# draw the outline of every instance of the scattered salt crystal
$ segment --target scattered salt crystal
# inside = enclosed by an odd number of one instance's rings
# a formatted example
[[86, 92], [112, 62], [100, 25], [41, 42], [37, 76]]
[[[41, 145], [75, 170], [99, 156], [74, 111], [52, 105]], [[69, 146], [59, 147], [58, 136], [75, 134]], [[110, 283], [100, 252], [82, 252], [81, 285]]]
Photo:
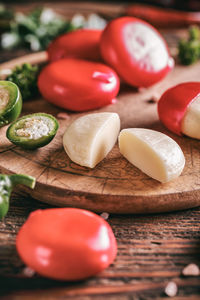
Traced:
[[160, 94], [156, 92], [154, 92], [151, 98], [154, 102], [158, 102], [159, 98], [160, 98]]
[[70, 117], [67, 113], [61, 112], [57, 114], [57, 118], [60, 119], [68, 119]]
[[105, 220], [107, 220], [109, 217], [109, 213], [105, 212], [103, 212], [100, 216]]
[[176, 296], [177, 292], [178, 292], [178, 288], [175, 282], [171, 281], [172, 282], [169, 282], [165, 288], [165, 294], [170, 297], [172, 297]]
[[196, 264], [192, 263], [190, 264], [189, 264], [182, 270], [182, 274], [185, 276], [199, 276], [200, 274], [200, 270], [198, 266]]
[[29, 267], [25, 267], [23, 270], [23, 274], [27, 277], [33, 277], [35, 273], [35, 271]]
[[145, 92], [147, 89], [148, 88], [142, 87], [138, 87], [138, 92], [141, 93]]

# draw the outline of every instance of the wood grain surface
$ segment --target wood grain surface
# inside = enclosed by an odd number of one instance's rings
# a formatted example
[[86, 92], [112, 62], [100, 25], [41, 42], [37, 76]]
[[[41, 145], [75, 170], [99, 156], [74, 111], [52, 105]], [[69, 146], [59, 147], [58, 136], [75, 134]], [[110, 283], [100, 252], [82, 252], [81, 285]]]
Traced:
[[200, 295], [200, 277], [183, 277], [182, 272], [183, 268], [191, 262], [200, 265], [200, 226], [199, 222], [200, 212], [200, 208], [179, 212], [147, 216], [127, 215], [110, 215], [108, 221], [112, 228], [117, 239], [118, 247], [118, 252], [117, 257], [113, 264], [106, 270], [97, 276], [85, 281], [73, 283], [55, 281], [43, 278], [36, 274], [29, 278], [25, 273], [25, 267], [17, 255], [15, 247], [15, 238], [16, 234], [23, 223], [27, 218], [30, 212], [40, 208], [42, 209], [50, 207], [46, 204], [42, 204], [27, 196], [18, 193], [13, 195], [9, 213], [3, 222], [0, 223], [0, 299], [7, 300], [37, 300], [71, 299], [82, 300], [97, 299], [109, 299], [113, 300], [118, 299], [126, 300], [151, 299], [168, 299], [164, 292], [165, 287], [169, 281], [177, 282], [178, 290], [177, 297], [171, 298], [176, 300], [183, 299], [191, 300], [199, 299]]
[[[36, 177], [37, 181], [36, 188], [29, 191], [34, 198], [54, 205], [80, 207], [99, 212], [105, 211], [113, 213], [147, 213], [171, 211], [194, 207], [200, 205], [200, 185], [199, 168], [200, 164], [199, 149], [199, 141], [185, 137], [179, 137], [166, 130], [158, 120], [156, 103], [153, 99], [160, 96], [167, 88], [181, 82], [197, 79], [199, 75], [200, 63], [188, 67], [184, 67], [177, 65], [173, 71], [162, 81], [152, 87], [140, 91], [122, 84], [116, 103], [97, 110], [94, 112], [117, 112], [121, 120], [121, 129], [137, 127], [149, 128], [163, 132], [175, 139], [182, 149], [186, 158], [186, 165], [183, 172], [179, 178], [168, 183], [162, 184], [149, 177], [128, 162], [120, 153], [117, 144], [106, 158], [93, 169], [82, 167], [72, 162], [65, 153], [62, 142], [62, 137], [65, 130], [73, 120], [87, 113], [68, 113], [68, 119], [59, 119], [59, 131], [54, 140], [47, 146], [36, 151], [28, 151], [12, 145], [5, 136], [6, 127], [0, 130], [1, 143], [0, 148], [0, 168], [3, 173], [25, 173]], [[28, 114], [36, 112], [52, 113], [57, 118], [62, 110], [50, 104], [39, 96], [38, 98], [24, 103], [23, 108], [23, 114]], [[27, 55], [0, 65], [2, 71], [24, 62], [43, 62], [46, 58], [45, 51], [40, 53]]]
[[[182, 276], [182, 270], [188, 263], [195, 263], [200, 266], [200, 208], [196, 208], [172, 213], [145, 215], [109, 215], [108, 222], [112, 227], [118, 243], [118, 252], [116, 260], [109, 268], [97, 276], [86, 281], [73, 283], [53, 281], [43, 278], [36, 274], [32, 277], [27, 277], [25, 267], [17, 255], [15, 247], [15, 238], [19, 229], [28, 217], [29, 213], [39, 208], [44, 209], [52, 206], [36, 201], [26, 193], [18, 190], [12, 197], [8, 215], [0, 225], [0, 299], [7, 300], [55, 300], [60, 299], [87, 300], [100, 300], [104, 299], [117, 300], [151, 300], [155, 299], [162, 300], [170, 299], [164, 292], [165, 287], [169, 281], [177, 282], [178, 290], [177, 295], [171, 299], [176, 300], [200, 300], [200, 277]], [[52, 5], [68, 15], [77, 12], [93, 11], [93, 4], [89, 3], [69, 4], [69, 11], [66, 3], [56, 3]], [[166, 32], [165, 36], [170, 44], [175, 46], [177, 42], [177, 36], [185, 35], [187, 31], [174, 31]], [[18, 50], [14, 52], [0, 52], [0, 61], [3, 62], [18, 55], [20, 56], [26, 51]], [[22, 4], [16, 6], [21, 10], [28, 11], [31, 6]], [[97, 10], [105, 11], [106, 4], [95, 4]], [[111, 5], [110, 14], [118, 9], [118, 5]], [[76, 5], [76, 10], [71, 9], [72, 5]], [[129, 88], [125, 87], [124, 92], [129, 92]], [[186, 76], [185, 71], [181, 76]], [[194, 68], [188, 67], [188, 71]]]

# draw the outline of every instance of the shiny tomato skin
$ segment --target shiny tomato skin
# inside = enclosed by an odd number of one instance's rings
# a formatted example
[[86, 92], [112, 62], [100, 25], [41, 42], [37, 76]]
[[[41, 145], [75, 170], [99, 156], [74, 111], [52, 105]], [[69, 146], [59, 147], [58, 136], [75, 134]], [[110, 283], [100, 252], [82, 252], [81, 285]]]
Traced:
[[16, 244], [17, 250], [22, 260], [31, 268], [43, 276], [59, 280], [81, 280], [94, 275], [103, 270], [111, 264], [116, 257], [117, 249], [116, 240], [109, 224], [101, 217], [91, 212], [82, 209], [70, 208], [57, 208], [51, 209], [39, 210], [32, 212], [27, 220], [21, 228], [17, 236]]
[[75, 58], [98, 61], [101, 60], [100, 49], [99, 45], [100, 43], [100, 38], [103, 30], [81, 29], [74, 31], [70, 32], [63, 35], [54, 40], [49, 46], [47, 50], [50, 61], [54, 61], [63, 58]]
[[[157, 30], [145, 21], [132, 17], [121, 17], [110, 22], [102, 33], [100, 45], [101, 53], [102, 57], [107, 64], [111, 66], [125, 82], [133, 86], [140, 87], [147, 87], [154, 84], [164, 78], [173, 67], [174, 66], [174, 62], [169, 53], [166, 43]], [[152, 52], [147, 49], [152, 47], [154, 47]], [[152, 46], [149, 44], [153, 43]]]
[[182, 135], [181, 128], [181, 123], [184, 116], [186, 112], [188, 106], [200, 93], [200, 82], [185, 82], [172, 87], [165, 91], [158, 102], [158, 113], [160, 121], [171, 131], [179, 135]]
[[41, 72], [38, 79], [38, 86], [41, 93], [44, 98], [55, 105], [71, 111], [85, 111], [95, 109], [113, 103], [114, 100], [119, 90], [119, 79], [116, 73], [109, 67], [100, 63], [68, 58], [69, 59], [62, 59], [49, 64]]

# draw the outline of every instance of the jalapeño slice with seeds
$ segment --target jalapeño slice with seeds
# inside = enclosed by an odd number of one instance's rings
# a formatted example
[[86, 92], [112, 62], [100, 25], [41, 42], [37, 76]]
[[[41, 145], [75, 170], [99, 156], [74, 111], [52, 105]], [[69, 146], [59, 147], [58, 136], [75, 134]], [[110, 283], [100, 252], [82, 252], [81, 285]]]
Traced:
[[10, 125], [7, 130], [6, 135], [9, 140], [16, 145], [26, 149], [32, 150], [47, 145], [55, 136], [59, 126], [57, 120], [51, 115], [44, 113], [36, 113], [27, 115], [17, 120]]
[[11, 82], [7, 81], [0, 81], [0, 127], [2, 127], [12, 122], [17, 119], [21, 112], [22, 106], [22, 99], [20, 91], [17, 85]]

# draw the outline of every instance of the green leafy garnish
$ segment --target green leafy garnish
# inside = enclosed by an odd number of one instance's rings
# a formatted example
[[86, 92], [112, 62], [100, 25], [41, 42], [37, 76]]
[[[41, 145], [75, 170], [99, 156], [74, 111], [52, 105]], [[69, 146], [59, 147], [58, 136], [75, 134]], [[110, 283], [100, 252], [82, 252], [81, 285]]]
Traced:
[[3, 34], [1, 41], [1, 47], [5, 49], [12, 49], [18, 47], [27, 48], [33, 51], [38, 51], [46, 49], [50, 42], [58, 36], [69, 31], [76, 29], [76, 28], [71, 22], [67, 21], [59, 15], [55, 13], [52, 9], [48, 8], [36, 8], [31, 12], [27, 15], [20, 13], [16, 13], [13, 20], [10, 25], [10, 31]]
[[179, 41], [179, 45], [178, 47], [179, 51], [178, 56], [181, 63], [185, 65], [189, 65], [196, 62], [200, 59], [200, 31], [199, 27], [195, 26], [193, 26], [189, 28], [189, 35], [188, 39], [182, 39]]
[[39, 71], [39, 67], [36, 65], [32, 65], [28, 63], [25, 63], [24, 65], [18, 66], [15, 67], [12, 72], [12, 73], [5, 79], [14, 83], [18, 86], [20, 90], [22, 95], [22, 99], [25, 100], [29, 99], [37, 95], [38, 91], [37, 84], [37, 79]]

